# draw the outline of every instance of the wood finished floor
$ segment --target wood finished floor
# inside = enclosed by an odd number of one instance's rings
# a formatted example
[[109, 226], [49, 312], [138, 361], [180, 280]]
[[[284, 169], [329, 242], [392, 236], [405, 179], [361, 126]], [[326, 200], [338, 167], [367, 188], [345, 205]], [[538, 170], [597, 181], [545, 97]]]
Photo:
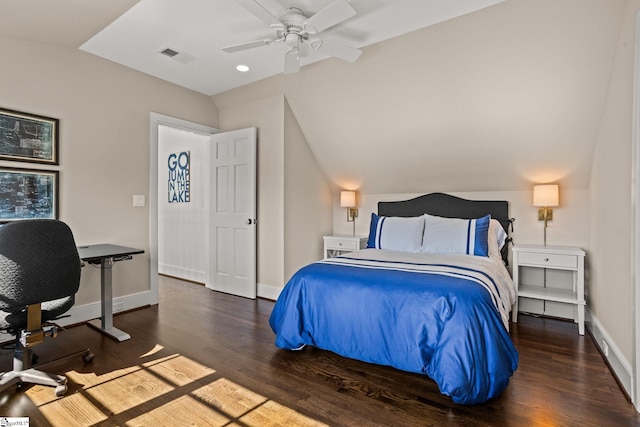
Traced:
[[[36, 348], [43, 361], [89, 346], [97, 357], [86, 367], [79, 359], [54, 367], [69, 377], [69, 391], [64, 398], [56, 399], [51, 388], [36, 386], [1, 395], [0, 416], [29, 416], [31, 426], [61, 425], [136, 426], [214, 425], [218, 426], [317, 425], [344, 426], [435, 426], [450, 425], [473, 426], [640, 426], [640, 417], [621, 391], [589, 335], [579, 336], [574, 323], [522, 316], [512, 328], [512, 336], [520, 354], [520, 364], [507, 389], [497, 398], [483, 405], [463, 406], [453, 404], [449, 398], [440, 394], [434, 382], [423, 376], [346, 359], [325, 351], [309, 348], [301, 352], [290, 352], [277, 349], [267, 321], [274, 302], [260, 299], [254, 301], [210, 291], [199, 285], [160, 277], [160, 305], [116, 315], [115, 325], [131, 334], [132, 340], [117, 343], [85, 325], [74, 327]], [[3, 349], [0, 353], [0, 369], [7, 370], [11, 363], [11, 352]]]

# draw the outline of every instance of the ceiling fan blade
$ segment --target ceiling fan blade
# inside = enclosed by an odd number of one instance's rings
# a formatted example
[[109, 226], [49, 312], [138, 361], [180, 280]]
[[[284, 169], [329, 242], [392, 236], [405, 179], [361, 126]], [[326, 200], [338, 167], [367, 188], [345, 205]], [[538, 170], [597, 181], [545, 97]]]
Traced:
[[361, 50], [356, 48], [332, 41], [320, 39], [315, 39], [310, 42], [311, 47], [316, 50], [320, 51], [334, 57], [350, 62], [354, 62], [358, 59], [362, 52]]
[[285, 9], [278, 1], [274, 0], [235, 0], [251, 13], [269, 25], [281, 25], [279, 17], [283, 15]]
[[335, 1], [306, 20], [303, 26], [306, 32], [312, 34], [316, 34], [345, 20], [353, 16], [357, 13], [353, 7], [345, 0], [335, 0]]
[[284, 74], [292, 74], [298, 72], [300, 68], [299, 57], [299, 52], [296, 48], [296, 52], [289, 53], [288, 51], [285, 55], [284, 64]]
[[262, 40], [257, 40], [243, 43], [222, 48], [223, 51], [230, 53], [254, 48], [269, 45], [275, 42], [273, 39], [264, 39]]

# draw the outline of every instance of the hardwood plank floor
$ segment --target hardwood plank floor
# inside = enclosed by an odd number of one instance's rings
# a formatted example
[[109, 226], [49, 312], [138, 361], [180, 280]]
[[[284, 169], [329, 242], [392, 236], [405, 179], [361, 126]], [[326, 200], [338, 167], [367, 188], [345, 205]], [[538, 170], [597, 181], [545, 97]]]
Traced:
[[[85, 325], [76, 326], [36, 348], [43, 361], [89, 346], [97, 357], [87, 366], [78, 359], [53, 367], [69, 377], [69, 391], [64, 398], [56, 399], [51, 388], [32, 386], [1, 395], [0, 416], [29, 416], [31, 426], [136, 426], [213, 425], [219, 426], [316, 425], [345, 426], [432, 426], [453, 425], [476, 426], [623, 426], [640, 425], [640, 417], [621, 391], [589, 335], [578, 336], [576, 324], [555, 320], [521, 316], [517, 325], [512, 325], [512, 336], [520, 354], [520, 364], [507, 389], [497, 398], [483, 405], [463, 406], [453, 404], [449, 398], [440, 394], [436, 385], [427, 377], [347, 359], [312, 347], [298, 353], [280, 350], [274, 346], [274, 336], [267, 323], [274, 302], [260, 299], [254, 301], [210, 291], [197, 284], [160, 277], [160, 305], [116, 315], [115, 325], [131, 334], [132, 340], [117, 343]], [[0, 353], [0, 369], [7, 370], [11, 364], [11, 352], [3, 349]]]

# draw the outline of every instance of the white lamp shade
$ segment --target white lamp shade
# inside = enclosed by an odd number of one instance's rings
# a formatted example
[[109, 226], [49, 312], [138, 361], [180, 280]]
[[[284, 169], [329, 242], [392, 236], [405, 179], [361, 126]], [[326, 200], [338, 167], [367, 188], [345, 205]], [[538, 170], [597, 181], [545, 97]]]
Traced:
[[356, 207], [356, 195], [355, 191], [341, 191], [340, 196], [340, 206], [343, 207], [351, 208]]
[[556, 184], [549, 184], [547, 185], [535, 185], [533, 189], [533, 206], [538, 207], [550, 207], [559, 206], [559, 186]]

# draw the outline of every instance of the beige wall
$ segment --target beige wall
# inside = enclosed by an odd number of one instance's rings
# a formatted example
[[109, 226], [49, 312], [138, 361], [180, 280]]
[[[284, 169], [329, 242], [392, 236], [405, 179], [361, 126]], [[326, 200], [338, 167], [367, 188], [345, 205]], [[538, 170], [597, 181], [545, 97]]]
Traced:
[[285, 281], [302, 266], [323, 258], [323, 235], [332, 234], [332, 215], [333, 203], [331, 191], [327, 180], [316, 161], [289, 105], [285, 101], [284, 180], [284, 218], [285, 230], [284, 273]]
[[[147, 253], [127, 262], [118, 263], [114, 271], [114, 297], [147, 292], [150, 288], [149, 265], [149, 208], [132, 208], [132, 195], [149, 195], [149, 115], [153, 111], [212, 126], [218, 125], [218, 111], [210, 98], [70, 48], [0, 38], [0, 49], [3, 57], [0, 69], [0, 106], [60, 119], [60, 166], [49, 168], [60, 170], [60, 218], [71, 226], [78, 244], [112, 243], [143, 248]], [[99, 301], [99, 270], [86, 265], [83, 270], [81, 287], [76, 300], [77, 307]], [[14, 164], [18, 167], [34, 167], [26, 163]], [[1, 162], [5, 167], [11, 163]]]
[[599, 130], [590, 183], [591, 201], [591, 260], [592, 270], [589, 282], [592, 315], [601, 323], [629, 362], [633, 361], [634, 348], [633, 325], [633, 312], [632, 253], [632, 218], [631, 214], [632, 142], [633, 82], [635, 35], [635, 16], [640, 7], [640, 0], [628, 0], [617, 44], [615, 60], [611, 75], [607, 98]]

